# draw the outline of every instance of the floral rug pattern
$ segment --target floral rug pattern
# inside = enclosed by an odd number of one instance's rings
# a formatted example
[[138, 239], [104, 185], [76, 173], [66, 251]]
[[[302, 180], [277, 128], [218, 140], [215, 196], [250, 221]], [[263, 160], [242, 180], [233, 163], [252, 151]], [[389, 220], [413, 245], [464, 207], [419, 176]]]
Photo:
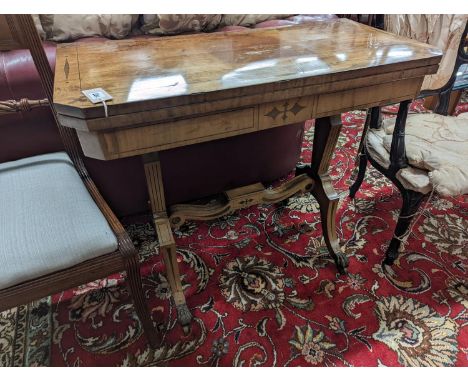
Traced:
[[[354, 203], [346, 196], [352, 179], [356, 152], [365, 115], [361, 110], [343, 114], [343, 128], [332, 164], [332, 177], [340, 198], [338, 213], [338, 233], [344, 250], [350, 258], [349, 274], [342, 276], [338, 274], [322, 240], [318, 204], [308, 195], [294, 197], [280, 204], [251, 207], [217, 220], [203, 223], [187, 223], [175, 232], [186, 298], [194, 317], [191, 333], [186, 337], [178, 324], [156, 239], [148, 216], [127, 223], [127, 227], [141, 255], [144, 289], [153, 318], [161, 333], [161, 342], [157, 349], [149, 348], [121, 275], [109, 277], [0, 314], [0, 365], [100, 366], [468, 366], [468, 201], [466, 197], [443, 199], [436, 196], [417, 222], [400, 258], [393, 267], [381, 266], [385, 250], [392, 235], [401, 201], [397, 190], [375, 170], [370, 169]], [[309, 121], [306, 131], [301, 162], [309, 162], [313, 130]], [[411, 107], [414, 112], [425, 112], [418, 101]], [[468, 111], [464, 104], [458, 111]]]

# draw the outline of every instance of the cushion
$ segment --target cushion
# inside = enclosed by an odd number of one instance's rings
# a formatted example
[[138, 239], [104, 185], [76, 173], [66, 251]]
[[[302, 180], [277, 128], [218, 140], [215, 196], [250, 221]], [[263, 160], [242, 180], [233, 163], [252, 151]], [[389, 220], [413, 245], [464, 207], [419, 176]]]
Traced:
[[143, 33], [148, 34], [161, 34], [163, 33], [158, 33], [159, 27], [159, 15], [155, 14], [143, 14], [140, 18], [141, 22], [141, 26], [140, 28]]
[[[142, 15], [142, 22], [141, 31], [147, 34], [164, 35], [170, 35], [193, 32], [208, 32], [220, 29], [224, 31], [231, 30], [223, 28], [230, 26], [236, 26], [251, 27], [255, 25], [266, 21], [279, 19], [287, 17], [292, 15], [270, 14], [261, 15], [259, 14], [251, 15], [253, 14], [163, 14], [151, 15]], [[285, 21], [285, 24], [296, 24], [293, 22]]]
[[270, 20], [283, 19], [294, 15], [290, 14], [224, 14], [223, 13], [220, 26], [237, 25], [250, 27], [256, 24], [264, 22]]
[[46, 39], [46, 34], [42, 26], [39, 15], [35, 14], [33, 14], [31, 15], [35, 25], [37, 31], [41, 39], [44, 40]]
[[207, 32], [212, 31], [217, 28], [221, 20], [221, 15], [217, 14], [159, 14], [159, 26], [162, 34], [175, 34], [191, 32]]
[[138, 21], [138, 15], [129, 15], [122, 14], [118, 15], [106, 14], [64, 14], [60, 15], [56, 14], [41, 14], [39, 17], [47, 40], [51, 40], [59, 42], [64, 41], [74, 40], [79, 38], [95, 36], [102, 36], [110, 38], [121, 39], [127, 37], [130, 33], [134, 24]]
[[[413, 114], [408, 116], [405, 129], [405, 139], [406, 155], [411, 168], [426, 171], [430, 185], [439, 193], [446, 196], [455, 196], [468, 193], [468, 114], [462, 114], [457, 117], [446, 116], [429, 114]], [[382, 161], [386, 160], [382, 157], [389, 156], [395, 122], [395, 117], [383, 121], [381, 129], [374, 131], [368, 136], [367, 145], [372, 147], [373, 153]]]
[[[429, 193], [433, 189], [427, 171], [410, 166], [406, 168], [402, 169], [397, 172], [396, 177], [405, 188], [411, 190], [425, 194]], [[387, 151], [383, 144], [383, 140], [385, 136], [385, 133], [383, 129], [369, 129], [366, 138], [367, 149], [371, 157], [384, 168], [388, 168], [390, 164], [390, 156], [389, 151]]]
[[147, 34], [160, 35], [173, 35], [182, 33], [197, 32], [207, 32], [212, 31], [218, 27], [220, 23], [222, 15], [218, 14], [160, 14], [154, 15], [146, 14], [142, 16], [142, 22], [141, 31]]
[[67, 154], [62, 152], [36, 156], [0, 164], [0, 289], [56, 271], [67, 268], [95, 257], [115, 251], [118, 247], [116, 238], [107, 222], [85, 187]]

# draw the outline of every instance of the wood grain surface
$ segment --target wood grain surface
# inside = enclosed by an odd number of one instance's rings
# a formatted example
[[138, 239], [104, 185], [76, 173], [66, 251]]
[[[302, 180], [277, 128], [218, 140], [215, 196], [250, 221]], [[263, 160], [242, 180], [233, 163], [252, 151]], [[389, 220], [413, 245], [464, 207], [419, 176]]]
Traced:
[[57, 55], [54, 100], [59, 113], [82, 118], [104, 117], [103, 107], [91, 103], [81, 94], [81, 90], [102, 87], [114, 97], [109, 104], [109, 115], [116, 115], [164, 108], [185, 104], [190, 104], [243, 96], [323, 84], [397, 71], [403, 79], [406, 70], [439, 64], [441, 52], [434, 47], [387, 33], [346, 19], [339, 19], [334, 21], [309, 23], [301, 25], [223, 33], [211, 33], [147, 39], [127, 39], [118, 41], [78, 42], [58, 45]]

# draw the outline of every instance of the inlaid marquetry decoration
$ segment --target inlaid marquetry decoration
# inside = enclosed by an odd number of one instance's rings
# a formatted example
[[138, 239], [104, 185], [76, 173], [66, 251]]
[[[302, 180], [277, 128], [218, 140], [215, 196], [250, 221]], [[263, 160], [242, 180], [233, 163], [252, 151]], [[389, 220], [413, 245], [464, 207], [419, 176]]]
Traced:
[[291, 106], [289, 101], [286, 101], [278, 110], [278, 106], [274, 106], [272, 110], [264, 115], [270, 117], [274, 120], [276, 120], [280, 115], [283, 122], [283, 123], [287, 121], [288, 117], [288, 114], [291, 113], [295, 116], [302, 110], [306, 107], [301, 105], [300, 106], [299, 102], [295, 102], [294, 105]]
[[70, 67], [69, 63], [68, 58], [65, 58], [64, 68], [65, 80], [68, 80], [69, 75]]
[[314, 97], [305, 97], [301, 98], [291, 99], [279, 102], [263, 104], [259, 106], [259, 129], [263, 129], [300, 122], [305, 120], [311, 118], [314, 104]]

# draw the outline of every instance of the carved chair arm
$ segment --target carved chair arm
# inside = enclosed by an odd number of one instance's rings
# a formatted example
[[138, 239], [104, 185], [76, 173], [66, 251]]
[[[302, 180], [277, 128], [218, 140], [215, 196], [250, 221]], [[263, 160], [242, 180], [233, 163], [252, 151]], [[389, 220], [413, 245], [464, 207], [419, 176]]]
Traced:
[[0, 115], [5, 114], [17, 112], [24, 112], [29, 111], [34, 108], [46, 106], [50, 106], [47, 98], [38, 100], [30, 100], [23, 97], [20, 101], [12, 100], [0, 101]]

